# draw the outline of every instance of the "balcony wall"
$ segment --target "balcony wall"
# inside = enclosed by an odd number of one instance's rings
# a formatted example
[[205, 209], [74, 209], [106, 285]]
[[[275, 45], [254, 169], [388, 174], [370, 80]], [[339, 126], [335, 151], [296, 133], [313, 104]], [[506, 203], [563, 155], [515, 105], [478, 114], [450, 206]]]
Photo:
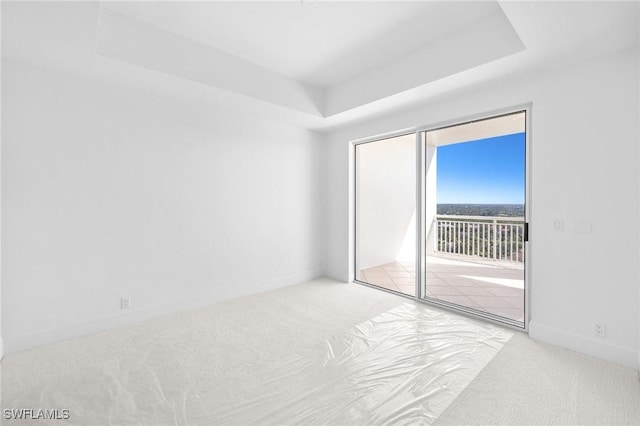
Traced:
[[415, 151], [415, 135], [410, 135], [362, 145], [358, 148], [357, 163], [358, 176], [356, 190], [358, 199], [357, 212], [358, 217], [357, 226], [358, 262], [361, 269], [396, 261], [415, 258], [415, 166], [416, 162]]

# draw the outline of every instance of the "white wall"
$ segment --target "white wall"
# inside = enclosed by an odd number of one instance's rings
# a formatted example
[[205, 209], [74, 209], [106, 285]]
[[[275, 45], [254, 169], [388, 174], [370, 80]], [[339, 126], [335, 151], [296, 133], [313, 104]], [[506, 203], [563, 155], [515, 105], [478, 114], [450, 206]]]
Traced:
[[[416, 194], [415, 185], [416, 173], [415, 134], [358, 145], [356, 158], [358, 174], [356, 181], [357, 202], [356, 209], [357, 244], [358, 262], [357, 268], [364, 269], [400, 260], [399, 256], [404, 254], [410, 259], [415, 259], [415, 223], [411, 221], [416, 209]], [[410, 253], [402, 253], [408, 245]]]
[[[246, 115], [128, 89], [49, 70], [3, 61], [2, 194], [3, 216], [3, 333], [6, 353], [180, 309], [262, 291], [322, 275], [324, 247], [322, 209], [324, 202], [324, 153], [321, 137], [307, 130], [260, 120]], [[120, 296], [132, 296], [133, 309], [120, 311]]]
[[[2, 107], [0, 101], [0, 360], [2, 360], [4, 353], [4, 346], [2, 320], [2, 246], [2, 222], [1, 218], [2, 214], [2, 184], [1, 182], [2, 170], [1, 166], [2, 162], [1, 158], [2, 148]], [[0, 7], [0, 47], [2, 44], [2, 7]], [[0, 82], [2, 78], [2, 68], [0, 65]], [[2, 88], [0, 83], [0, 99], [2, 99]]]
[[[328, 177], [328, 217], [327, 272], [334, 278], [349, 280], [350, 245], [349, 190], [344, 183], [349, 181], [349, 141], [409, 127], [427, 125], [532, 102], [531, 162], [531, 233], [530, 252], [532, 257], [530, 278], [532, 302], [530, 336], [629, 366], [638, 367], [639, 271], [638, 267], [639, 233], [639, 139], [638, 50], [566, 68], [542, 72], [535, 70], [529, 75], [451, 94], [428, 105], [333, 132], [328, 138], [327, 154], [331, 173]], [[607, 323], [607, 336], [599, 339], [592, 333], [595, 322]], [[563, 232], [554, 231], [553, 224], [556, 219], [562, 219], [566, 225]], [[591, 225], [592, 232], [584, 233]]]

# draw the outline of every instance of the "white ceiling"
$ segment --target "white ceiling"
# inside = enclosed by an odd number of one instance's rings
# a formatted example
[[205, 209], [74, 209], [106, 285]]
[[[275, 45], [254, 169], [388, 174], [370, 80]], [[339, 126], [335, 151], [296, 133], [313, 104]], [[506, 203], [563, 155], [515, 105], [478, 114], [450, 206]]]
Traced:
[[425, 2], [354, 2], [350, 3], [324, 2], [303, 3], [299, 2], [127, 2], [109, 1], [101, 3], [103, 8], [115, 12], [198, 42], [310, 85], [325, 88], [337, 85], [364, 72], [368, 69], [405, 55], [424, 45], [500, 11], [496, 2], [453, 2], [447, 3]]
[[327, 129], [429, 100], [436, 94], [537, 69], [551, 68], [638, 46], [639, 2], [431, 2], [224, 2], [104, 1], [100, 2], [2, 2], [2, 60], [22, 61], [153, 91], [195, 99], [269, 117], [275, 117], [316, 129]]

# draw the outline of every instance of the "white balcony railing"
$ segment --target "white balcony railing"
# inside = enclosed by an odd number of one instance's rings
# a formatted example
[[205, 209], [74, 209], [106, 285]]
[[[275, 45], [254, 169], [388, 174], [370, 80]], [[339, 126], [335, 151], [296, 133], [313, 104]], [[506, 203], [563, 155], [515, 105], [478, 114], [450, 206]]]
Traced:
[[494, 217], [450, 215], [437, 215], [436, 220], [436, 234], [434, 240], [434, 252], [474, 257], [480, 259], [524, 263], [524, 217]]

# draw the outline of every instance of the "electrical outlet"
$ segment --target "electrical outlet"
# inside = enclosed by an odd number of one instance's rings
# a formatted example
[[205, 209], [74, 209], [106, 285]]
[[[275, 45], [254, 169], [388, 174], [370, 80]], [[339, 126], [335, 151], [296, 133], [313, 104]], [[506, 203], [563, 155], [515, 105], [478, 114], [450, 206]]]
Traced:
[[127, 296], [129, 297], [122, 297], [121, 300], [121, 309], [130, 309], [131, 307], [131, 296]]
[[555, 219], [553, 225], [554, 230], [557, 232], [562, 232], [564, 229], [564, 223], [563, 219]]
[[594, 327], [594, 334], [597, 336], [601, 337], [605, 337], [606, 335], [606, 324], [600, 323], [596, 323]]

